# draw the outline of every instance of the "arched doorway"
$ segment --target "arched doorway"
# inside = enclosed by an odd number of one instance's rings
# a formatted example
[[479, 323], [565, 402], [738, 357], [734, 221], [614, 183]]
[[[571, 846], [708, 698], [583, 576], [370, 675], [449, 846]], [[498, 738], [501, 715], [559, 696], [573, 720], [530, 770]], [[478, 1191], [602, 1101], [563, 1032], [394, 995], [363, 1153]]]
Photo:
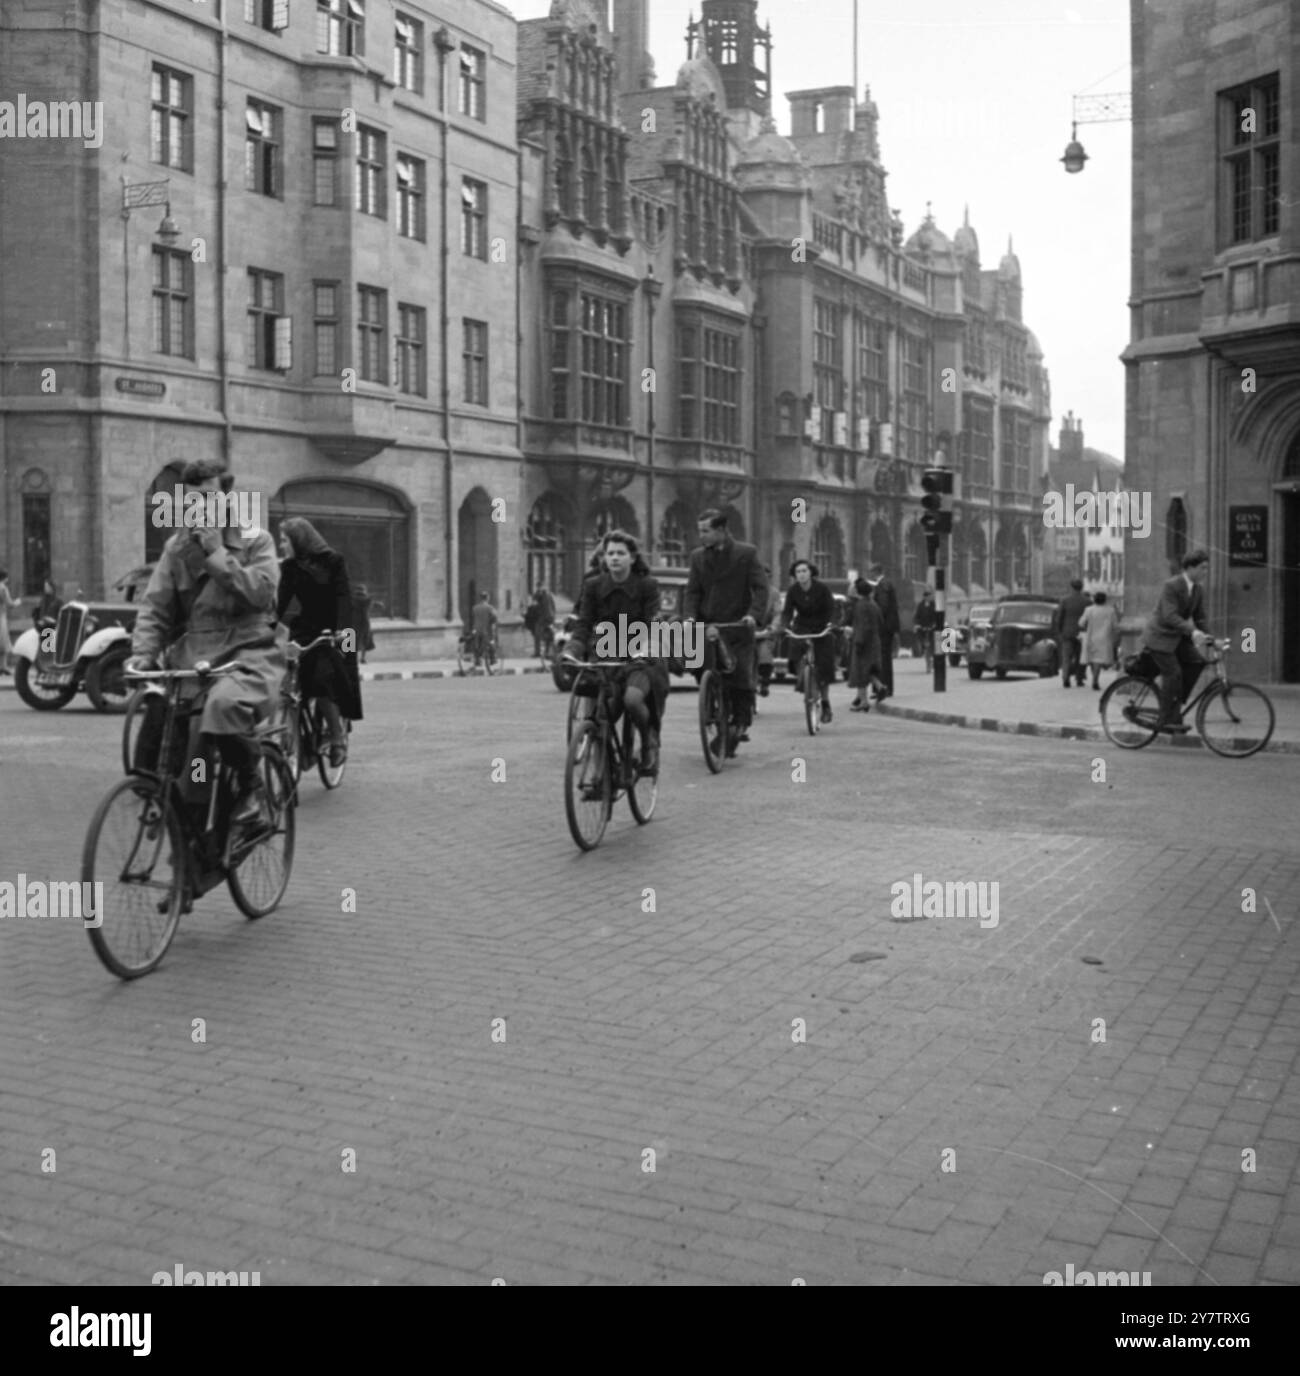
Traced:
[[458, 604], [462, 622], [469, 622], [469, 611], [486, 591], [499, 612], [504, 609], [497, 603], [500, 595], [497, 585], [498, 555], [497, 525], [491, 519], [492, 501], [481, 487], [475, 487], [462, 502], [458, 515]]
[[544, 582], [553, 594], [570, 594], [568, 547], [570, 527], [566, 505], [558, 495], [548, 492], [535, 502], [526, 523], [523, 538], [526, 567], [527, 593], [531, 593]]
[[811, 557], [818, 569], [820, 578], [837, 580], [845, 577], [845, 551], [843, 534], [838, 520], [833, 515], [827, 515], [820, 520], [814, 530]]

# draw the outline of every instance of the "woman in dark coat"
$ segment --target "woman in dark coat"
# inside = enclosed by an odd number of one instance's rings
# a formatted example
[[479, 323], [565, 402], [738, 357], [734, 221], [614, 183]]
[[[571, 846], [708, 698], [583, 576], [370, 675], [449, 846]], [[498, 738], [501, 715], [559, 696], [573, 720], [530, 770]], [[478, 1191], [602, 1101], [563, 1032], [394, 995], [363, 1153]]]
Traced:
[[[652, 577], [633, 537], [615, 529], [604, 536], [601, 547], [605, 565], [602, 571], [588, 575], [583, 584], [572, 637], [564, 650], [578, 660], [594, 657], [615, 658], [619, 655], [600, 655], [603, 634], [596, 631], [604, 622], [615, 628], [625, 626], [630, 638], [636, 625], [649, 627], [660, 611], [661, 595], [657, 581]], [[669, 688], [668, 669], [661, 658], [642, 657], [620, 673], [622, 684], [621, 703], [638, 727], [642, 740], [640, 771], [648, 775], [658, 774], [659, 732]]]
[[866, 688], [872, 688], [878, 701], [889, 694], [880, 676], [883, 649], [884, 623], [882, 612], [870, 594], [870, 587], [859, 578], [856, 588], [858, 595], [853, 604], [852, 617], [853, 634], [849, 684], [857, 691], [849, 710], [866, 712], [870, 710], [866, 697]]
[[[786, 594], [780, 621], [781, 628], [803, 635], [816, 635], [838, 622], [838, 608], [830, 589], [819, 580], [817, 567], [805, 559], [796, 559], [789, 569], [792, 582]], [[835, 642], [829, 635], [807, 643], [794, 640], [789, 660], [789, 670], [796, 682], [796, 691], [801, 691], [798, 685], [799, 669], [808, 645], [812, 646], [813, 656], [821, 691], [822, 720], [828, 723], [833, 719], [829, 693], [836, 676]]]
[[311, 524], [303, 518], [290, 517], [280, 525], [280, 552], [282, 556], [276, 614], [283, 619], [291, 602], [297, 601], [298, 613], [290, 619], [291, 639], [304, 646], [324, 631], [354, 630], [353, 644], [348, 653], [329, 646], [318, 647], [301, 660], [300, 679], [304, 698], [321, 699], [330, 729], [330, 763], [336, 766], [346, 760], [346, 735], [340, 717], [355, 721], [363, 719], [351, 591], [344, 558], [330, 547]]

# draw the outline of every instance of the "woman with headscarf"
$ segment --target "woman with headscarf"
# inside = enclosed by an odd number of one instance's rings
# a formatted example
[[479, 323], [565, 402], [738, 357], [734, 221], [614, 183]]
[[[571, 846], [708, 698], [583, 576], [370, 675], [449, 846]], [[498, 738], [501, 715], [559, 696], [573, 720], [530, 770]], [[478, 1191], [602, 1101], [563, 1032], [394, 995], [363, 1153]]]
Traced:
[[849, 710], [866, 712], [870, 710], [866, 690], [872, 687], [878, 701], [889, 694], [881, 677], [884, 649], [885, 627], [884, 615], [872, 596], [870, 584], [860, 578], [854, 588], [857, 593], [852, 612], [852, 653], [849, 684], [857, 691]]
[[330, 729], [329, 756], [331, 765], [337, 767], [346, 760], [346, 735], [341, 719], [362, 720], [362, 711], [352, 597], [345, 561], [305, 518], [289, 517], [280, 524], [280, 553], [282, 557], [276, 614], [283, 619], [290, 603], [296, 600], [299, 611], [289, 621], [292, 640], [304, 646], [325, 631], [353, 630], [353, 645], [345, 652], [331, 646], [320, 646], [301, 659], [300, 682], [304, 699], [320, 699]]

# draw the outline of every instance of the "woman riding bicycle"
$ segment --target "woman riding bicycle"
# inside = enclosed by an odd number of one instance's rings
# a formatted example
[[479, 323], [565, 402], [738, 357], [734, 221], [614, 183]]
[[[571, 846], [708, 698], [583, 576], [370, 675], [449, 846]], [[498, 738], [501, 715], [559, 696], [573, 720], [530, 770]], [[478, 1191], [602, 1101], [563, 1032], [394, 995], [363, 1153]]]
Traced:
[[[788, 630], [802, 636], [817, 635], [831, 625], [838, 624], [838, 608], [831, 590], [819, 580], [817, 567], [805, 559], [798, 559], [789, 567], [793, 582], [788, 590], [778, 624], [778, 630]], [[806, 642], [813, 646], [813, 662], [820, 684], [822, 721], [828, 723], [832, 720], [830, 688], [835, 679], [835, 644], [832, 636]], [[789, 660], [789, 668], [799, 692], [799, 667], [806, 645], [794, 640]]]
[[[601, 544], [605, 570], [584, 580], [572, 638], [565, 647], [565, 654], [579, 660], [588, 659], [587, 647], [595, 640], [598, 653], [605, 632], [596, 632], [606, 622], [621, 635], [631, 636], [633, 627], [639, 623], [648, 628], [659, 612], [661, 596], [659, 587], [639, 553], [635, 538], [617, 529], [606, 534]], [[622, 671], [621, 703], [638, 727], [642, 739], [641, 772], [650, 776], [658, 773], [659, 731], [669, 686], [668, 671], [662, 660], [643, 658]], [[623, 658], [617, 654], [598, 657]]]
[[[292, 639], [301, 646], [309, 643], [325, 631], [353, 630], [353, 602], [344, 557], [329, 546], [307, 519], [292, 517], [280, 522], [280, 553], [282, 557], [276, 615], [283, 619], [290, 603], [296, 600], [299, 611], [288, 620]], [[304, 699], [319, 699], [329, 725], [329, 763], [336, 768], [346, 760], [346, 736], [341, 719], [362, 720], [362, 710], [355, 635], [346, 653], [330, 645], [321, 645], [304, 656], [300, 665], [300, 683]]]

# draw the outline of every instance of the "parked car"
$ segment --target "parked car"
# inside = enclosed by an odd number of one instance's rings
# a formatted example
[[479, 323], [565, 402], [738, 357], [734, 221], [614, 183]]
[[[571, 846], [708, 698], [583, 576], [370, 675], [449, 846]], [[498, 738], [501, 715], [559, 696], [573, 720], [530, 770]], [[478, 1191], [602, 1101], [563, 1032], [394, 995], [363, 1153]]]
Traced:
[[960, 637], [960, 652], [966, 659], [969, 677], [979, 680], [984, 671], [989, 629], [996, 606], [995, 602], [980, 602], [971, 604], [966, 615], [958, 626]]
[[124, 712], [132, 691], [124, 681], [123, 670], [130, 653], [131, 636], [138, 608], [134, 599], [149, 581], [152, 565], [134, 570], [112, 587], [125, 598], [120, 602], [101, 602], [76, 598], [61, 606], [56, 620], [42, 619], [19, 636], [14, 648], [15, 661], [14, 676], [16, 690], [25, 703], [37, 711], [59, 710], [83, 689], [97, 710], [105, 712]]
[[1059, 670], [1059, 650], [1053, 627], [1056, 604], [1040, 597], [1028, 594], [1012, 594], [1000, 600], [995, 609], [988, 634], [984, 665], [1002, 679], [1010, 672], [1035, 673], [1044, 678], [1055, 676]]

